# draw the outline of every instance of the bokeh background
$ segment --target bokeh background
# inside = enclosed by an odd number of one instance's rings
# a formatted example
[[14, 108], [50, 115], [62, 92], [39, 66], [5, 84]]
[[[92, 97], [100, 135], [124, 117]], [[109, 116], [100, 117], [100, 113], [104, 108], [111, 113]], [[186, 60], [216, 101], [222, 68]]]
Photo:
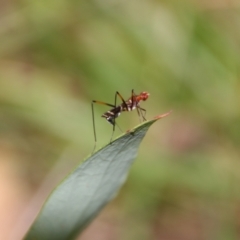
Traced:
[[[0, 0], [0, 213], [0, 239], [21, 239], [48, 194], [60, 179], [91, 152], [94, 144], [92, 124], [91, 103], [93, 99], [113, 103], [115, 91], [119, 91], [127, 99], [134, 88], [136, 93], [147, 91], [151, 94], [149, 99], [141, 105], [147, 109], [147, 119], [173, 109], [172, 114], [153, 125], [141, 145], [139, 155], [130, 172], [129, 178], [116, 199], [110, 203], [78, 239], [83, 240], [203, 240], [240, 239], [240, 78], [240, 2], [236, 0], [211, 0], [207, 1], [189, 0], [177, 1], [137, 0], [62, 0], [36, 1], [22, 0], [16, 1]], [[98, 147], [109, 142], [112, 128], [100, 115], [108, 108], [104, 106], [95, 106]], [[139, 120], [136, 112], [122, 114], [117, 122], [126, 131], [138, 124]]]

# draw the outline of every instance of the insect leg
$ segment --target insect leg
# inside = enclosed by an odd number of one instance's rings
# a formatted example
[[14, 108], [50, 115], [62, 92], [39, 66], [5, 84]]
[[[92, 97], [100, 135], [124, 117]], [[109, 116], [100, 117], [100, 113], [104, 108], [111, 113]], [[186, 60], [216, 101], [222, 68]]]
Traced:
[[[146, 109], [142, 108], [138, 106], [138, 108], [141, 114], [143, 121], [146, 121], [146, 117], [145, 119], [146, 113]], [[143, 113], [144, 111], [144, 115]]]
[[117, 96], [119, 96], [119, 97], [122, 101], [123, 104], [127, 111], [128, 107], [126, 101], [124, 99], [118, 91], [117, 91], [115, 95], [115, 106], [116, 108], [116, 104]]
[[91, 105], [92, 109], [92, 120], [93, 124], [94, 138], [94, 147], [92, 153], [93, 154], [95, 150], [96, 146], [97, 139], [96, 136], [95, 122], [94, 111], [94, 102], [93, 100]]
[[[125, 108], [128, 109], [127, 105], [125, 101], [121, 95], [118, 91], [116, 91], [115, 96], [114, 106], [112, 107], [116, 108], [117, 106], [117, 96], [121, 99]], [[115, 126], [117, 125], [117, 126], [121, 132], [122, 132], [122, 131], [118, 125], [117, 124], [115, 120], [117, 115], [114, 115], [113, 118], [112, 122], [113, 128], [112, 135], [110, 141], [111, 144], [112, 140], [115, 130]]]
[[97, 141], [96, 130], [95, 122], [94, 107], [94, 103], [100, 104], [112, 107], [116, 107], [114, 105], [107, 103], [99, 101], [93, 100], [91, 105], [92, 111], [92, 118], [93, 126], [94, 138], [95, 144], [94, 142], [94, 147], [92, 153], [94, 153], [96, 146]]
[[131, 102], [131, 110], [133, 110], [134, 106], [134, 104], [137, 108], [137, 103], [136, 94], [134, 93], [134, 89], [132, 89]]
[[136, 94], [135, 94], [133, 89], [132, 88], [132, 92], [131, 101], [132, 101], [131, 105], [131, 109], [133, 109], [135, 103], [136, 105], [136, 107], [138, 115], [140, 122], [141, 123], [142, 122], [141, 118], [141, 116], [144, 121], [146, 119], [144, 118], [142, 113], [140, 109], [142, 108], [138, 106], [136, 102], [136, 97], [135, 99]]

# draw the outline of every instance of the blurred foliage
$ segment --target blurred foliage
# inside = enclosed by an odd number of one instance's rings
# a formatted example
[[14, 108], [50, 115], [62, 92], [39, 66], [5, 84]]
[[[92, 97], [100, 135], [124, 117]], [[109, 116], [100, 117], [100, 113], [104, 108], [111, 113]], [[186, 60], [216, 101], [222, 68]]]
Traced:
[[[239, 239], [240, 217], [239, 193], [240, 167], [240, 93], [240, 58], [239, 5], [237, 1], [146, 1], [121, 1], [111, 0], [69, 1], [63, 0], [37, 1], [22, 0], [18, 1], [2, 1], [0, 11], [0, 131], [1, 151], [12, 151], [16, 156], [14, 164], [24, 179], [23, 184], [30, 186], [39, 186], [46, 174], [58, 161], [69, 147], [79, 154], [78, 160], [92, 151], [93, 143], [93, 135], [90, 102], [94, 99], [113, 103], [115, 91], [119, 91], [125, 98], [129, 98], [132, 88], [137, 92], [148, 91], [151, 95], [148, 101], [143, 103], [148, 118], [173, 109], [171, 116], [163, 120], [152, 128], [142, 144], [138, 160], [134, 165], [127, 183], [114, 203], [115, 209], [120, 209], [117, 215], [119, 232], [113, 239]], [[107, 109], [102, 106], [96, 106], [96, 123], [99, 146], [109, 141], [112, 128], [100, 115]], [[122, 129], [130, 129], [138, 123], [137, 113], [123, 113], [118, 121]], [[69, 152], [68, 161], [71, 166], [71, 156]]]

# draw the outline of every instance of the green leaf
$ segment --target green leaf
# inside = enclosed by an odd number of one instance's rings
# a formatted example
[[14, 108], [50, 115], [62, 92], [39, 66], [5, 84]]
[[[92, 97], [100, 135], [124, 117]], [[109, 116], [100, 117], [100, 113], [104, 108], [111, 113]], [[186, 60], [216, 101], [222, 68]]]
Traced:
[[129, 169], [136, 157], [138, 148], [149, 127], [157, 120], [166, 116], [171, 112], [159, 116], [152, 120], [147, 121], [121, 136], [106, 146], [94, 153], [81, 164], [65, 179], [61, 183], [52, 193], [46, 202], [37, 218], [29, 231], [25, 237], [26, 240], [51, 240], [55, 239], [59, 240], [74, 239], [111, 199], [115, 197], [118, 191], [125, 181], [127, 177]]

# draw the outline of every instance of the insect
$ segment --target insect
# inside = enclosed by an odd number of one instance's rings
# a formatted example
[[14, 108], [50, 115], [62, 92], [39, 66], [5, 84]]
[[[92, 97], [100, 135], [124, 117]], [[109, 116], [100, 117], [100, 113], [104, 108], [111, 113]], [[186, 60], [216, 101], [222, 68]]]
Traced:
[[[146, 116], [146, 111], [144, 108], [140, 107], [140, 102], [142, 101], [146, 101], [148, 98], [150, 94], [147, 92], [142, 92], [138, 95], [134, 93], [134, 90], [132, 90], [131, 97], [127, 100], [125, 101], [124, 99], [118, 91], [115, 94], [115, 100], [114, 105], [100, 101], [93, 100], [92, 103], [92, 115], [93, 123], [94, 137], [95, 143], [93, 151], [94, 152], [96, 145], [97, 140], [96, 135], [95, 121], [94, 112], [94, 105], [95, 103], [105, 105], [111, 107], [111, 109], [102, 114], [102, 117], [106, 119], [113, 127], [112, 135], [110, 141], [111, 144], [113, 136], [115, 129], [116, 124], [117, 126], [121, 132], [121, 130], [117, 124], [115, 119], [121, 114], [121, 112], [127, 111], [131, 111], [137, 108], [137, 112], [141, 123], [141, 119], [146, 122], [145, 114]], [[117, 98], [118, 96], [121, 100], [123, 102], [119, 105], [117, 105]]]

